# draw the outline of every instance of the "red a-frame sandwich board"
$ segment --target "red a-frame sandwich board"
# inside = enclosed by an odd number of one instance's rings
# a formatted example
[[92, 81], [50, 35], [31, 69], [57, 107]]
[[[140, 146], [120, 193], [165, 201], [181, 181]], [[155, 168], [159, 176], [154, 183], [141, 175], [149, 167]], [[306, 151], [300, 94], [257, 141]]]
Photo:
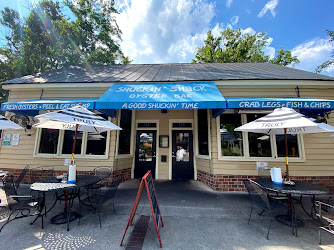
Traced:
[[145, 185], [148, 197], [150, 204], [152, 215], [154, 221], [157, 234], [161, 249], [162, 245], [159, 233], [159, 220], [161, 221], [161, 225], [163, 228], [163, 221], [161, 215], [160, 209], [158, 203], [156, 194], [151, 173], [151, 171], [148, 171], [144, 176], [141, 181], [133, 207], [124, 234], [120, 245], [122, 246], [123, 241], [126, 233], [129, 226], [132, 225], [133, 219], [135, 214]]

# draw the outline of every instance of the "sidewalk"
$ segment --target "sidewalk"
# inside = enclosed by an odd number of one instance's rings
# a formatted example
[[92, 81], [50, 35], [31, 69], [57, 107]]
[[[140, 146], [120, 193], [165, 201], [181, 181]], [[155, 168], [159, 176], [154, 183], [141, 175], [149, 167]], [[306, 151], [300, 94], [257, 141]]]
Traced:
[[[334, 249], [334, 236], [323, 233], [322, 241], [324, 245], [318, 246], [318, 228], [317, 223], [307, 217], [303, 211], [299, 211], [299, 218], [303, 219], [305, 226], [298, 229], [298, 238], [291, 234], [291, 228], [273, 221], [268, 241], [266, 235], [270, 219], [266, 215], [258, 216], [256, 209], [253, 213], [250, 224], [247, 223], [250, 210], [250, 203], [247, 193], [230, 193], [213, 191], [200, 182], [194, 181], [184, 182], [154, 181], [164, 224], [159, 230], [163, 249], [291, 249]], [[37, 221], [33, 226], [29, 224], [32, 218], [17, 220], [7, 225], [0, 234], [1, 238], [1, 249], [124, 249], [134, 226], [129, 227], [123, 246], [119, 246], [135, 199], [140, 182], [139, 180], [131, 180], [121, 184], [115, 198], [116, 216], [113, 211], [112, 206], [104, 208], [102, 218], [102, 229], [99, 228], [98, 215], [87, 209], [83, 209], [84, 215], [79, 225], [77, 220], [71, 223], [69, 232], [66, 231], [66, 225], [54, 225], [49, 222], [51, 217], [61, 211], [64, 204], [58, 204], [48, 215], [45, 220], [45, 228], [41, 230], [41, 220]], [[159, 249], [159, 244], [153, 221], [151, 219], [144, 243], [143, 249]], [[135, 223], [141, 215], [151, 215], [149, 204], [144, 191], [133, 222]], [[3, 212], [0, 217], [2, 225]], [[50, 195], [49, 200], [53, 200]]]

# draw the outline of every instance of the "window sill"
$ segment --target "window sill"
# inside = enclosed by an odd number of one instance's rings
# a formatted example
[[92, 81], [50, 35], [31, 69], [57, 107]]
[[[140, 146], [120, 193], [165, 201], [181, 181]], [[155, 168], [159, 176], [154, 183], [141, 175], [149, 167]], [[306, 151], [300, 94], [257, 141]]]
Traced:
[[199, 155], [195, 155], [195, 158], [200, 159], [202, 159], [211, 160], [211, 159], [210, 155], [201, 155], [197, 154]]
[[[274, 158], [262, 157], [264, 158], [254, 157], [247, 157], [249, 158], [243, 157], [235, 157], [228, 156], [224, 157], [219, 157], [218, 160], [221, 161], [231, 161], [250, 162], [256, 162], [260, 161], [273, 162], [284, 162], [286, 161], [285, 157]], [[300, 158], [294, 158], [290, 157], [289, 160], [289, 162], [306, 162], [306, 159]]]
[[[71, 158], [71, 155], [60, 155], [42, 154], [32, 156], [35, 158], [42, 158], [59, 159], [67, 159]], [[108, 159], [108, 155], [74, 155], [74, 159]]]
[[116, 156], [116, 160], [117, 159], [132, 158], [133, 156], [134, 155], [128, 154], [121, 155], [117, 154]]

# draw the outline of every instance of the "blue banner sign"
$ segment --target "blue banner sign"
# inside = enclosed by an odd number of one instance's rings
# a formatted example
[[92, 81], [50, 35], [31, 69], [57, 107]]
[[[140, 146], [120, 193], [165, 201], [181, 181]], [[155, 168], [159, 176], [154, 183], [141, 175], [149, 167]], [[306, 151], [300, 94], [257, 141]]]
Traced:
[[95, 109], [95, 103], [96, 99], [39, 99], [35, 100], [31, 100], [14, 102], [9, 102], [1, 104], [1, 110], [6, 111], [32, 110], [58, 110], [67, 109], [75, 106], [81, 103], [83, 107], [87, 108], [88, 109]]
[[102, 97], [96, 101], [96, 109], [201, 109], [224, 108], [226, 107], [226, 101], [216, 86], [213, 82], [173, 83], [149, 83], [145, 84], [141, 83], [114, 83]]
[[281, 108], [284, 103], [285, 107], [296, 109], [318, 109], [316, 110], [323, 109], [330, 110], [334, 109], [334, 100], [319, 99], [303, 98], [284, 97], [280, 98], [275, 97], [269, 98], [262, 98], [226, 98], [227, 104], [228, 109], [236, 108], [243, 109], [270, 109]]

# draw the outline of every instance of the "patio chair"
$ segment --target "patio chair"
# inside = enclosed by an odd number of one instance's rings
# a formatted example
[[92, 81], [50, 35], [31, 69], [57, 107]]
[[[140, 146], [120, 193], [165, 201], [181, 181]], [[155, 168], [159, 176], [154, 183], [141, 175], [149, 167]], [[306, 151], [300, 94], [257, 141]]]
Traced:
[[[248, 191], [250, 199], [251, 205], [251, 209], [249, 218], [248, 223], [250, 223], [250, 221], [253, 209], [253, 206], [257, 207], [261, 209], [261, 211], [258, 215], [262, 215], [262, 213], [266, 211], [270, 214], [270, 222], [267, 234], [267, 239], [269, 239], [269, 234], [273, 218], [273, 213], [280, 212], [286, 212], [288, 211], [288, 207], [277, 200], [271, 197], [269, 194], [262, 186], [255, 182], [249, 179], [242, 180]], [[294, 219], [294, 210], [293, 208], [291, 214], [292, 218], [291, 218], [293, 222]]]
[[[0, 233], [2, 230], [8, 223], [17, 219], [33, 216], [39, 216], [44, 206], [42, 197], [36, 197], [29, 195], [18, 195], [16, 190], [15, 183], [12, 176], [7, 176], [2, 179], [3, 183], [3, 188], [5, 192], [7, 200], [7, 206], [9, 211], [9, 215], [5, 223], [0, 227]], [[44, 226], [44, 221], [42, 215], [42, 230]]]
[[321, 244], [321, 232], [322, 230], [334, 235], [334, 206], [320, 201], [316, 201], [317, 212], [316, 215], [319, 219], [320, 221], [323, 225], [319, 227], [319, 244]]
[[86, 189], [86, 193], [87, 197], [91, 195], [91, 193], [104, 186], [108, 186], [109, 185], [110, 177], [112, 173], [112, 169], [108, 167], [98, 167], [94, 169], [94, 175], [99, 177], [102, 179], [97, 183], [87, 187]]
[[46, 166], [42, 166], [38, 167], [30, 169], [30, 182], [33, 183], [43, 180], [53, 178], [54, 176], [54, 167]]
[[23, 179], [29, 170], [30, 169], [29, 165], [26, 165], [24, 169], [22, 171], [18, 178], [16, 180], [14, 184], [15, 186], [16, 191], [18, 190], [19, 186], [21, 183]]
[[[107, 203], [107, 202], [112, 201], [112, 205], [114, 210], [115, 215], [117, 213], [116, 212], [114, 204], [114, 198], [117, 191], [118, 187], [121, 182], [123, 178], [123, 174], [113, 178], [110, 184], [111, 185], [105, 186], [100, 188], [94, 193], [82, 200], [80, 200], [83, 205], [89, 206], [93, 208], [95, 213], [96, 209], [99, 217], [100, 229], [101, 227], [101, 215], [100, 217], [101, 211], [101, 207]], [[81, 205], [80, 207], [80, 213], [81, 211]], [[80, 223], [80, 218], [79, 221]]]
[[101, 179], [100, 184], [107, 186], [109, 184], [109, 180], [112, 173], [112, 169], [108, 167], [99, 167], [94, 169], [94, 173], [95, 175], [100, 177]]

